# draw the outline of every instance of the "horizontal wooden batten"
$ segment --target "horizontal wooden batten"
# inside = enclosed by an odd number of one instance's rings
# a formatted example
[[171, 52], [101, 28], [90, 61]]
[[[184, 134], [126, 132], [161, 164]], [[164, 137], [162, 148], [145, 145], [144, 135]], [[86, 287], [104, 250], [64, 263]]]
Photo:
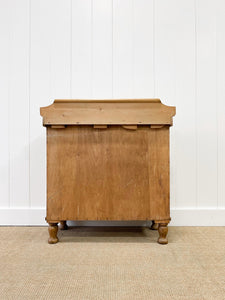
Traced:
[[56, 129], [62, 129], [67, 127], [64, 125], [51, 125], [51, 128]]
[[55, 100], [53, 104], [49, 106], [40, 108], [41, 117], [43, 116], [43, 126], [52, 125], [129, 125], [163, 125], [161, 124], [172, 125], [172, 118], [176, 112], [175, 107], [163, 105], [159, 99], [120, 99], [98, 100], [81, 100]]
[[94, 125], [94, 127], [93, 125], [94, 129], [107, 129], [107, 125]]
[[137, 130], [138, 126], [137, 128], [137, 125], [123, 125], [121, 126], [125, 129], [132, 130]]

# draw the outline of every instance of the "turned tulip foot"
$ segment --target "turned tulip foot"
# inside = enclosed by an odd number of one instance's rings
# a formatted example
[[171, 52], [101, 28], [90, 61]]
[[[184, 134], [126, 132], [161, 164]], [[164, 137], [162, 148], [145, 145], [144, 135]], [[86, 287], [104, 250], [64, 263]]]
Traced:
[[57, 231], [58, 233], [58, 224], [56, 223], [49, 223], [48, 232], [49, 232], [49, 236], [48, 243], [50, 244], [54, 244], [58, 242]]
[[165, 223], [159, 223], [158, 231], [159, 233], [158, 243], [161, 244], [167, 244], [168, 242], [167, 237], [168, 229], [167, 225], [169, 224]]
[[154, 222], [153, 220], [152, 223], [152, 224], [150, 228], [152, 230], [158, 230], [159, 224]]
[[67, 230], [68, 228], [67, 223], [66, 225], [66, 221], [60, 221], [59, 228], [61, 230]]

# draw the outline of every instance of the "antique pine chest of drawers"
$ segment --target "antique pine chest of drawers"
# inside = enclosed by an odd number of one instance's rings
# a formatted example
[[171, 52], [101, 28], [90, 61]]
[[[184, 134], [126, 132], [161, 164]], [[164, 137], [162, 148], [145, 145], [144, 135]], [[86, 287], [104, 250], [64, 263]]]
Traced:
[[46, 220], [49, 225], [49, 244], [58, 242], [57, 234], [59, 222], [61, 229], [67, 229], [66, 220], [153, 220], [152, 229], [158, 229], [159, 234], [158, 243], [167, 244], [167, 226], [170, 221], [170, 186], [169, 177], [170, 173], [169, 160], [169, 129], [172, 124], [172, 118], [175, 114], [175, 107], [164, 106], [159, 99], [123, 99], [119, 100], [55, 100], [53, 104], [40, 109], [43, 123], [47, 130], [47, 213]]

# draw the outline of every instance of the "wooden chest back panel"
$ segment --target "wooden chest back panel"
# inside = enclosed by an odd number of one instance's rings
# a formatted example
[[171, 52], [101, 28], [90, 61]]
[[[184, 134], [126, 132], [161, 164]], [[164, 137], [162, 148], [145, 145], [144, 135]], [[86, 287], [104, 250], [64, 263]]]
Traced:
[[169, 127], [165, 126], [159, 129], [152, 129], [148, 126], [138, 126], [138, 130], [128, 130], [118, 126], [111, 126], [106, 129], [94, 129], [93, 126], [81, 125], [79, 126], [68, 126], [64, 129], [54, 129], [47, 126], [47, 179], [48, 183], [47, 198], [47, 219], [54, 220], [124, 220], [169, 219]]

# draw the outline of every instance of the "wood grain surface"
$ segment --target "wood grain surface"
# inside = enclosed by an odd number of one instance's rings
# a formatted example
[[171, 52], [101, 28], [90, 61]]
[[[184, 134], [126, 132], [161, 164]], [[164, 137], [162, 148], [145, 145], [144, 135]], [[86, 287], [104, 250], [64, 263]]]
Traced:
[[40, 108], [41, 115], [43, 116], [43, 125], [89, 125], [87, 124], [106, 125], [110, 124], [113, 125], [161, 125], [163, 124], [172, 125], [172, 118], [175, 114], [175, 107], [163, 105], [159, 99], [126, 99], [92, 100], [81, 100], [55, 100], [54, 103], [49, 106]]
[[68, 126], [64, 129], [56, 129], [47, 127], [47, 179], [48, 183], [47, 198], [47, 221], [66, 220], [166, 220], [170, 220], [169, 207], [169, 126], [154, 129], [149, 126], [138, 126], [136, 130], [131, 130], [118, 126], [110, 126], [101, 129], [81, 125], [79, 126]]

